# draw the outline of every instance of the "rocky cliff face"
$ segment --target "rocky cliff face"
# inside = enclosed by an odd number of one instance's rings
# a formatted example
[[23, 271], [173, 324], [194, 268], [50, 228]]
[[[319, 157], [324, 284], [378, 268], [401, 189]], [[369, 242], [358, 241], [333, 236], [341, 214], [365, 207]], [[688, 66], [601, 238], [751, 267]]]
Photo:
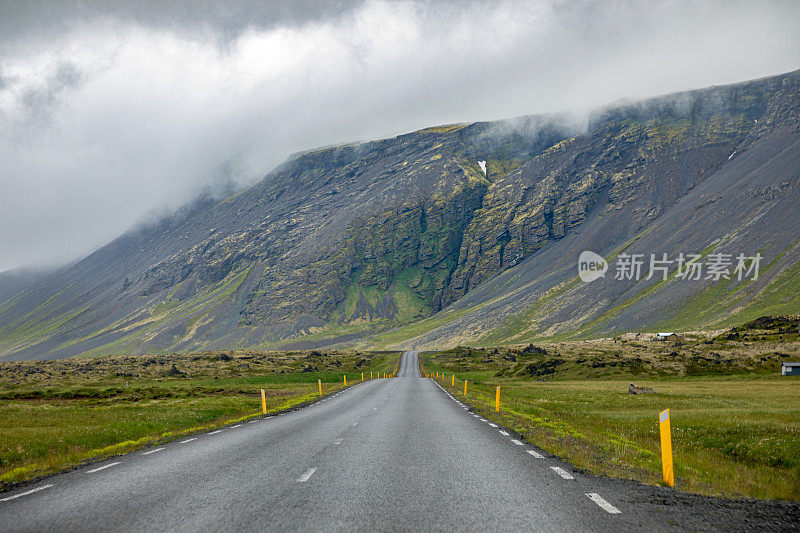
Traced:
[[578, 131], [559, 117], [532, 117], [510, 121], [438, 127], [379, 141], [317, 150], [295, 155], [255, 186], [219, 202], [205, 200], [155, 225], [133, 231], [76, 264], [0, 304], [0, 353], [7, 357], [61, 357], [86, 352], [189, 350], [225, 346], [301, 346], [350, 341], [433, 316], [445, 315], [469, 300], [466, 295], [482, 294], [485, 302], [497, 296], [478, 291], [502, 273], [514, 271], [593, 225], [599, 213], [620, 217], [603, 246], [638, 234], [663, 218], [758, 139], [798, 125], [798, 73], [736, 85], [714, 88], [604, 109], [591, 116], [586, 130]]

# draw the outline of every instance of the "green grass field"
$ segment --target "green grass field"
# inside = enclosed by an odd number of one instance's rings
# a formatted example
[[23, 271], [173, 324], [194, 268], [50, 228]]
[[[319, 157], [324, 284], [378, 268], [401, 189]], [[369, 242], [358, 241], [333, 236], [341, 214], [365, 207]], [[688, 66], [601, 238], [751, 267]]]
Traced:
[[[316, 354], [265, 354], [241, 353], [103, 358], [94, 361], [76, 359], [48, 362], [0, 363], [0, 476], [0, 488], [66, 469], [86, 461], [123, 453], [154, 443], [209, 429], [261, 414], [260, 388], [265, 388], [268, 412], [278, 412], [319, 398], [317, 380], [322, 380], [324, 394], [343, 388], [343, 376], [348, 376], [348, 384], [357, 383], [364, 371], [368, 380], [371, 372], [392, 372], [398, 364], [398, 353], [363, 354], [311, 352]], [[179, 374], [171, 370], [174, 363]]]
[[[563, 372], [540, 373], [554, 357], [537, 354], [515, 355], [516, 361], [508, 361], [508, 350], [460, 350], [423, 354], [422, 360], [427, 373], [445, 373], [441, 383], [480, 413], [518, 432], [535, 445], [593, 473], [634, 479], [650, 484], [661, 484], [661, 466], [658, 413], [668, 407], [671, 412], [672, 435], [677, 489], [709, 495], [769, 499], [800, 500], [800, 378], [778, 376], [769, 365], [749, 370], [738, 367], [729, 375], [720, 368], [703, 367], [701, 375], [686, 375], [686, 369], [694, 369], [690, 362], [683, 367], [664, 365], [594, 366], [604, 356], [557, 356], [566, 361], [551, 368], [564, 368]], [[655, 394], [628, 395], [629, 382], [654, 388]], [[501, 412], [494, 413], [495, 387], [501, 386]], [[511, 372], [515, 367], [531, 365], [540, 375]], [[469, 381], [467, 396], [463, 394], [464, 379]], [[457, 384], [451, 387], [453, 373]]]

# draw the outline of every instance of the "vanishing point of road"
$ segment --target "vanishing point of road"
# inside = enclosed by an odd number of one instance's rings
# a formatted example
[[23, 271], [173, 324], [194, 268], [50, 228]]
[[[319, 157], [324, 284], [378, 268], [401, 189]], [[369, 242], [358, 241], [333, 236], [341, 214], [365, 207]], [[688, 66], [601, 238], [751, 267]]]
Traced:
[[523, 441], [463, 405], [432, 380], [420, 377], [417, 352], [404, 352], [396, 379], [373, 379], [345, 389], [307, 407], [275, 416], [266, 416], [75, 469], [0, 496], [0, 531], [334, 531], [596, 531], [697, 529], [713, 526], [714, 518], [705, 523], [703, 511], [691, 517], [692, 526], [682, 520], [688, 516], [685, 504], [666, 505], [651, 497], [656, 488], [584, 474]]

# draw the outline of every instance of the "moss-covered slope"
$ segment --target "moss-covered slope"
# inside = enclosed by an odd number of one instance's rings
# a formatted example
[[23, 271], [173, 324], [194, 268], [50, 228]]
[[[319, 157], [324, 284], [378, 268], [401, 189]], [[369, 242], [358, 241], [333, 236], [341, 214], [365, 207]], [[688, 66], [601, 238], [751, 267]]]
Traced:
[[[715, 324], [762, 304], [782, 311], [796, 304], [780, 295], [796, 286], [797, 180], [798, 73], [730, 86], [718, 87], [599, 110], [580, 131], [559, 115], [431, 128], [389, 139], [297, 153], [254, 186], [222, 201], [203, 200], [154, 225], [135, 229], [77, 263], [0, 302], [0, 358], [56, 358], [82, 353], [144, 352], [252, 347], [302, 347], [359, 342], [383, 344], [482, 342], [514, 342], [542, 336], [606, 334], [625, 327]], [[759, 283], [688, 286], [674, 282], [582, 285], [575, 280], [576, 255], [589, 248], [610, 257], [623, 251], [666, 252], [731, 249], [735, 244], [744, 252], [763, 251], [770, 268]], [[701, 314], [692, 309], [693, 302], [705, 302]]]

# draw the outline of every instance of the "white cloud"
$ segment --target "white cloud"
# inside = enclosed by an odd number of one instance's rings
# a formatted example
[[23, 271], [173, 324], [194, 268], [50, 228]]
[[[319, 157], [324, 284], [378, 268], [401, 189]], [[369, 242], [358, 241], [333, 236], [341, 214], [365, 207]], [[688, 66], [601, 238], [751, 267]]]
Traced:
[[211, 27], [195, 32], [169, 26], [143, 24], [105, 14], [98, 19], [76, 20], [51, 36], [0, 44], [0, 230], [0, 270], [27, 263], [62, 260], [86, 253], [117, 235], [148, 212], [178, 207], [203, 188], [230, 180], [242, 185], [254, 182], [291, 152], [341, 142], [382, 137], [441, 123], [491, 119], [540, 112], [585, 109], [622, 97], [638, 97], [761, 76], [800, 67], [800, 47], [796, 35], [800, 3], [658, 3], [506, 2], [435, 4], [373, 1], [346, 12], [294, 24], [244, 27], [232, 38], [221, 41]]

